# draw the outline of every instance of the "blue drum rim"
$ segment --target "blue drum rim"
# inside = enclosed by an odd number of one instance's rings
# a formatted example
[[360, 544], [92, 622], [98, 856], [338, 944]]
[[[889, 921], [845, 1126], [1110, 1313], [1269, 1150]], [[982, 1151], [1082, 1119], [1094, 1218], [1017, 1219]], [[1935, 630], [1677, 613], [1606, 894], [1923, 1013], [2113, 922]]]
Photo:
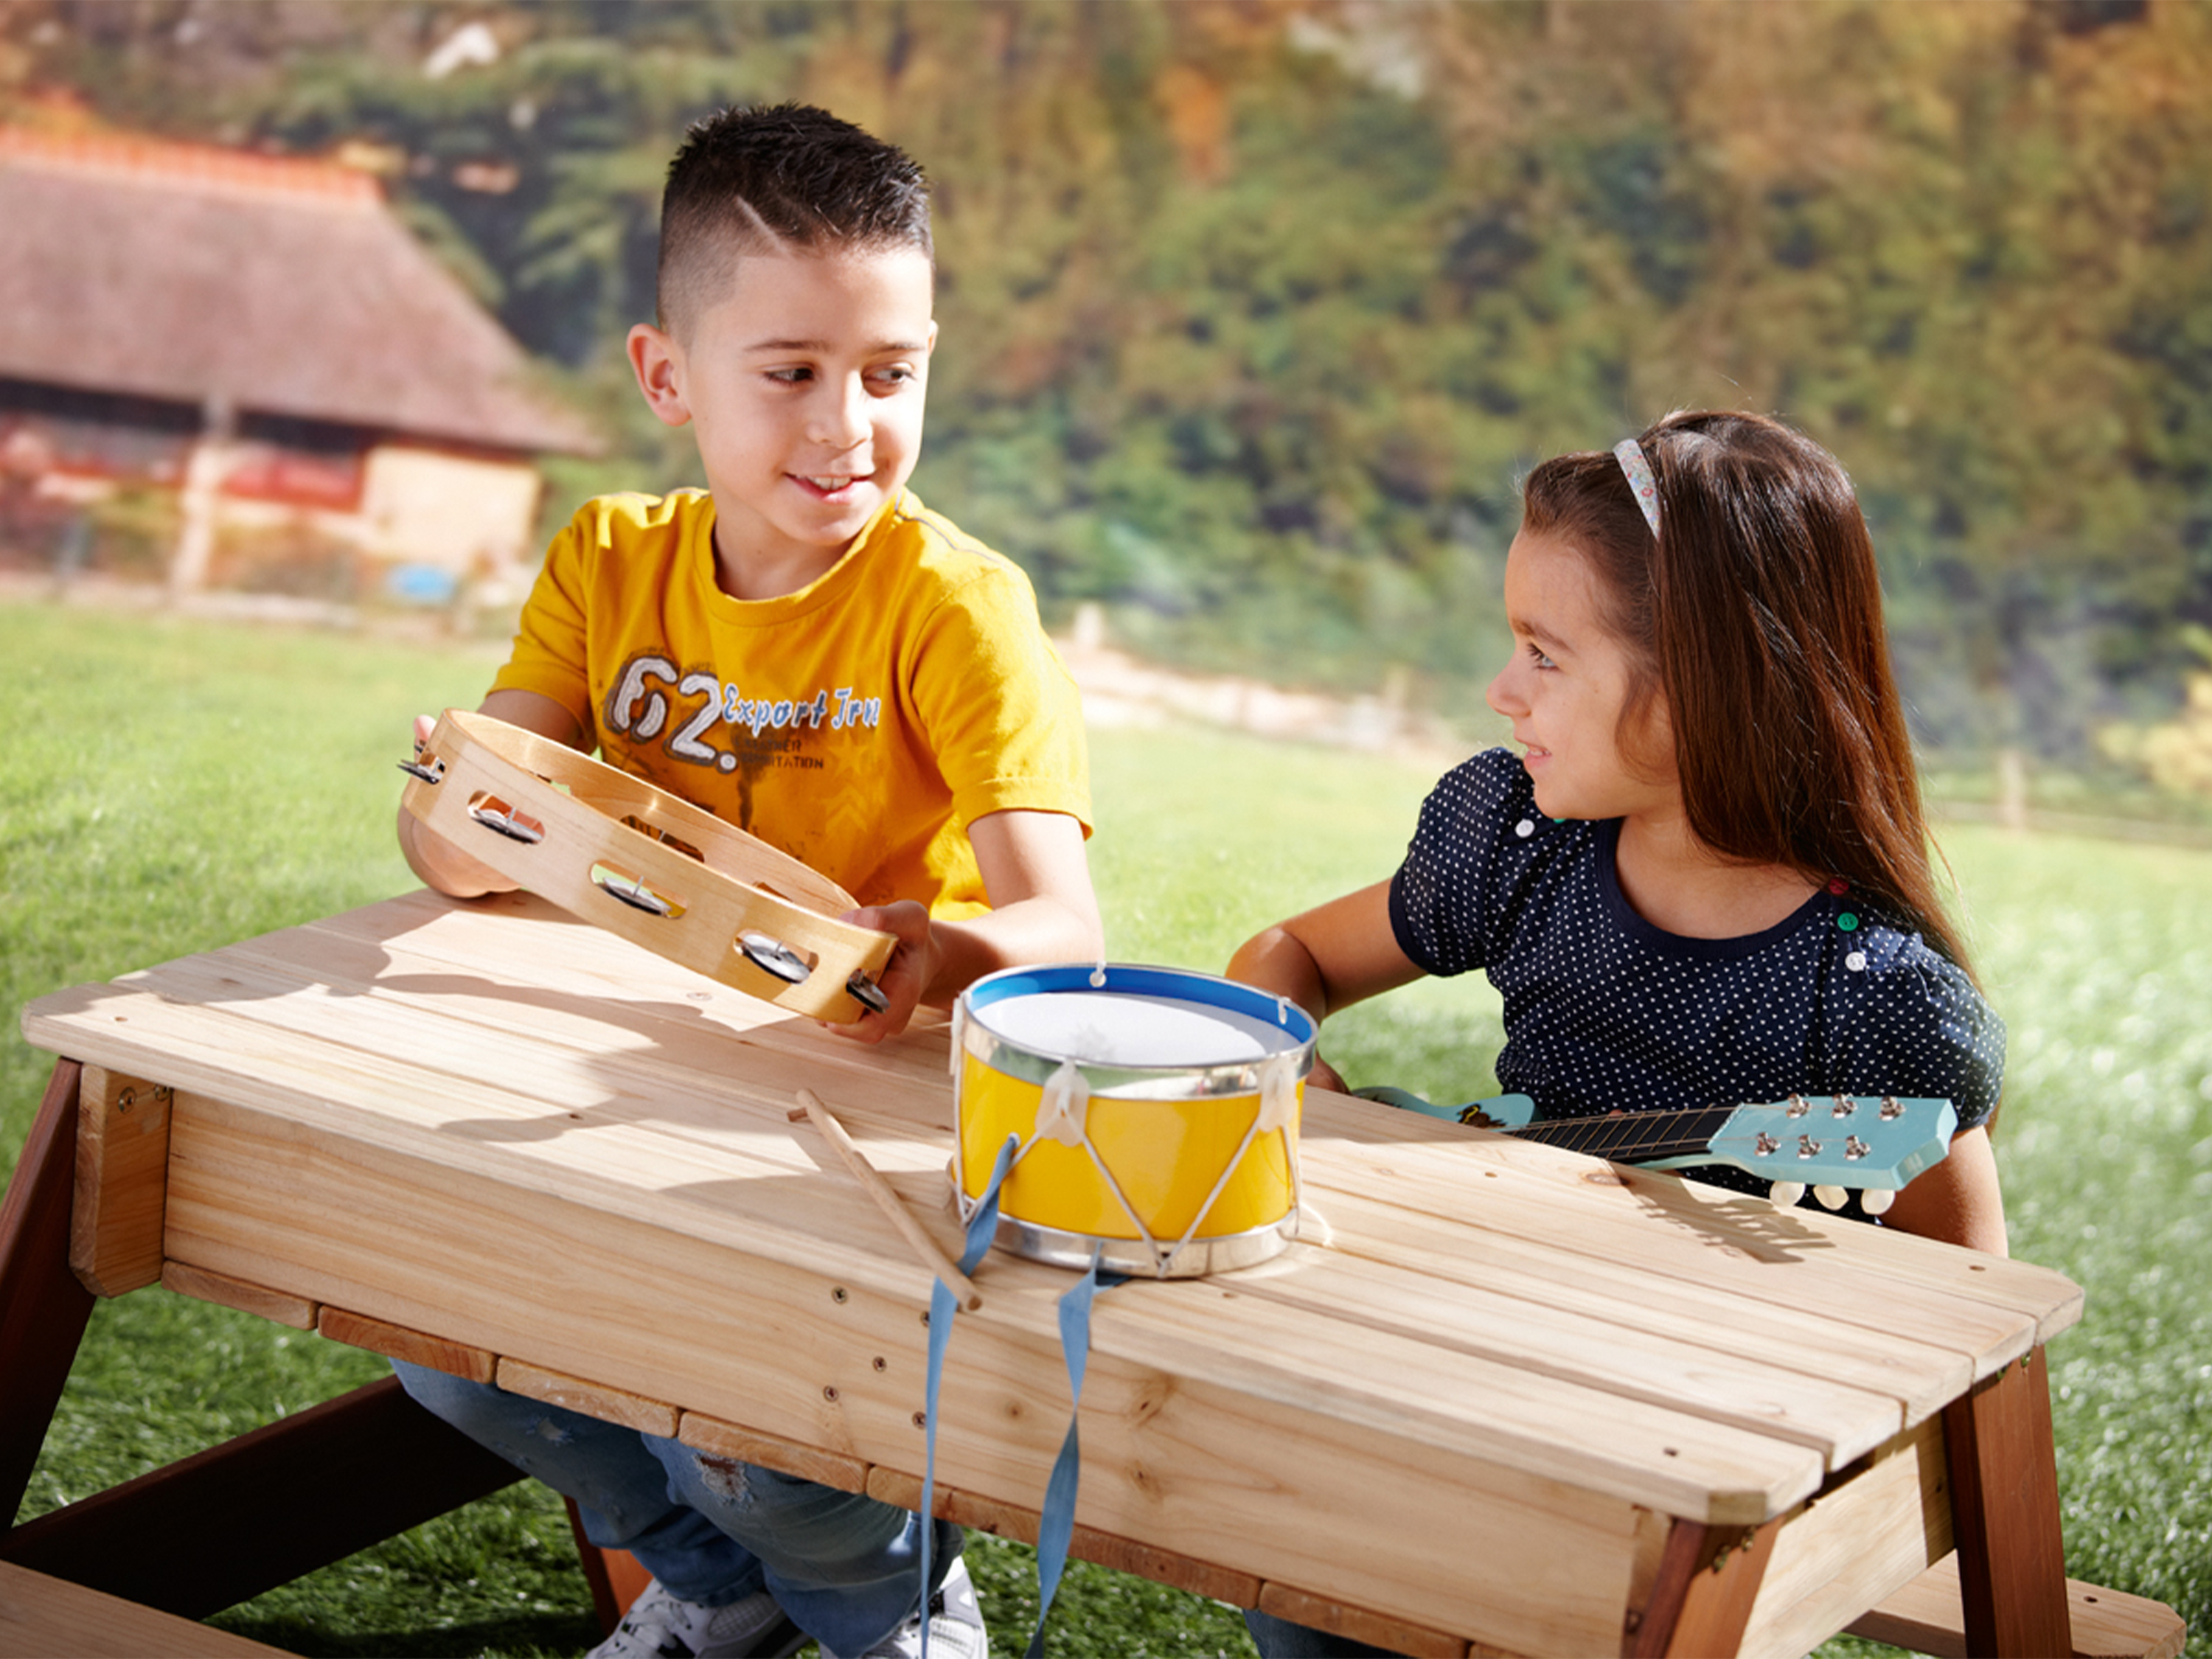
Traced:
[[[1104, 984], [1092, 982], [1103, 964], [1090, 962], [1027, 966], [1000, 970], [973, 981], [958, 999], [957, 1030], [959, 1046], [982, 1063], [1012, 1078], [1041, 1084], [1064, 1063], [1074, 1063], [1092, 1091], [1130, 1098], [1178, 1099], [1248, 1094], [1257, 1091], [1261, 1067], [1285, 1054], [1293, 1055], [1301, 1079], [1310, 1070], [1318, 1024], [1297, 1003], [1246, 985], [1191, 969], [1109, 963], [1103, 965]], [[1099, 1064], [1078, 1055], [1020, 1045], [989, 1029], [986, 1020], [989, 1005], [1012, 997], [1081, 991], [1153, 996], [1224, 1009], [1279, 1026], [1296, 1039], [1290, 1047], [1263, 1058], [1155, 1066]]]

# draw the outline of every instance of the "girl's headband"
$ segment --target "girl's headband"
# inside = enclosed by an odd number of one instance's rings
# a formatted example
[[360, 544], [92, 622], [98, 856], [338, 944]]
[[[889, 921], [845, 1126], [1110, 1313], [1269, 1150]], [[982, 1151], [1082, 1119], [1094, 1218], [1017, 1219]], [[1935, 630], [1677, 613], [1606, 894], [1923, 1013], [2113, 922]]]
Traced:
[[1658, 537], [1660, 530], [1660, 511], [1654, 477], [1646, 457], [1638, 442], [1633, 438], [1620, 441], [1613, 452], [1630, 484], [1655, 539]]

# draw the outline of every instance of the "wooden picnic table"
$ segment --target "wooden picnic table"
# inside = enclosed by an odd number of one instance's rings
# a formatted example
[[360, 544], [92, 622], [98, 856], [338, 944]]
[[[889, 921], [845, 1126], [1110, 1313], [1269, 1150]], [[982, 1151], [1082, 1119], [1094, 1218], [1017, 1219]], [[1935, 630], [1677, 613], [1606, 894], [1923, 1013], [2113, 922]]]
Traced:
[[[2043, 1344], [2081, 1316], [2080, 1290], [2051, 1271], [1310, 1090], [1303, 1118], [1305, 1236], [1264, 1267], [1202, 1279], [1128, 1282], [1098, 1297], [1084, 1401], [1076, 1554], [1423, 1655], [1802, 1654], [1955, 1557], [1964, 1641], [1978, 1654], [2070, 1651]], [[422, 891], [31, 1003], [24, 1032], [62, 1060], [41, 1133], [58, 1142], [76, 1117], [69, 1254], [78, 1279], [105, 1295], [158, 1282], [847, 1488], [919, 1501], [929, 1268], [810, 1125], [789, 1117], [801, 1088], [824, 1101], [933, 1237], [957, 1253], [947, 1182], [953, 1110], [943, 1020], [872, 1050], [675, 966], [522, 893], [460, 903]], [[1068, 1412], [1054, 1307], [1068, 1273], [993, 1251], [950, 1340], [937, 1437], [939, 1512], [1030, 1538]], [[27, 1363], [0, 1364], [0, 1476], [25, 1474], [82, 1311], [18, 1261], [0, 1335]], [[0, 1538], [0, 1554], [51, 1572], [70, 1549], [67, 1510]], [[441, 1443], [429, 1504], [456, 1501], [501, 1479]], [[21, 1234], [40, 1202], [21, 1170], [9, 1202]], [[222, 1487], [224, 1451], [195, 1462], [196, 1494]], [[393, 1395], [381, 1384], [374, 1435], [392, 1437]]]

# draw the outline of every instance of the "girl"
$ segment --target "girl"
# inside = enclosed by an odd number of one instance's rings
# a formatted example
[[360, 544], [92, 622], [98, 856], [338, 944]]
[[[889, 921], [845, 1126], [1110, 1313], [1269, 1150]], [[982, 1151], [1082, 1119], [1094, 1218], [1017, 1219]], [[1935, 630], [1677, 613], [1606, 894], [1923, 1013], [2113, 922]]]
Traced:
[[[1228, 975], [1291, 998], [1317, 1018], [1427, 975], [1486, 969], [1504, 999], [1499, 1087], [1531, 1096], [1540, 1119], [1844, 1092], [1948, 1097], [1960, 1123], [1948, 1156], [1899, 1192], [1885, 1224], [2004, 1255], [2002, 1206], [1987, 1128], [2002, 1080], [2003, 1026], [1983, 1000], [1935, 888], [1913, 757], [1887, 659], [1875, 559], [1849, 481], [1832, 455], [1777, 422], [1739, 413], [1673, 414], [1613, 452], [1564, 454], [1531, 473], [1504, 585], [1516, 653], [1487, 691], [1521, 750], [1479, 753], [1438, 783], [1397, 874], [1264, 931], [1235, 953]], [[1366, 1650], [1253, 1613], [1247, 1618], [1270, 1659]], [[1692, 1175], [1763, 1193], [1764, 1181], [1717, 1169]], [[1312, 1081], [1341, 1090], [1338, 1074], [1317, 1061]]]
[[[1557, 457], [1530, 474], [1504, 587], [1516, 652], [1487, 692], [1522, 749], [1477, 754], [1437, 786], [1397, 875], [1262, 932], [1235, 953], [1229, 975], [1291, 997], [1318, 1018], [1428, 974], [1486, 969], [1503, 995], [1507, 1042], [1496, 1063], [1500, 1088], [1530, 1095], [1539, 1119], [1779, 1099], [1791, 1093], [1892, 1093], [1950, 1098], [1960, 1124], [1948, 1156], [1899, 1193], [1886, 1224], [2002, 1255], [2007, 1244], [1986, 1126], [2001, 1084], [2003, 1027], [1982, 999], [1936, 890], [1910, 741], [1887, 661], [1875, 559], [1848, 478], [1826, 451], [1777, 422], [1739, 413], [1673, 414], [1614, 451]], [[1717, 1169], [1703, 1177], [1763, 1192], [1759, 1179]], [[1316, 1066], [1321, 1086], [1342, 1087], [1332, 1068]]]

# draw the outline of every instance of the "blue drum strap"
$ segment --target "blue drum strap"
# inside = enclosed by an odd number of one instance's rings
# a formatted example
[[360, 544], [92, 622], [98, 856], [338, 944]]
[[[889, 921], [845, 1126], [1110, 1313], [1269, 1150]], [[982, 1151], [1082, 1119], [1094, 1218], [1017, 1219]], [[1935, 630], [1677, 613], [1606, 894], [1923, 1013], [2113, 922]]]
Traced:
[[[944, 1355], [959, 1304], [941, 1278], [933, 1284], [929, 1316], [925, 1406], [925, 1475], [921, 1507], [921, 1581], [923, 1588], [921, 1650], [925, 1659], [928, 1652], [930, 1621], [926, 1609], [933, 1584], [934, 1451], [939, 1388]], [[969, 1221], [959, 1265], [962, 1273], [973, 1274], [993, 1241], [998, 1219], [1000, 1191], [1019, 1145], [1018, 1136], [1010, 1134], [1000, 1151], [984, 1190]]]
[[[1058, 1318], [1072, 1394], [1070, 1422], [1047, 1484], [1036, 1553], [1039, 1593], [1037, 1625], [1027, 1650], [1027, 1659], [1042, 1659], [1045, 1622], [1063, 1573], [1071, 1543], [1079, 1473], [1078, 1413], [1088, 1357], [1091, 1304], [1098, 1291], [1122, 1283], [1127, 1275], [1099, 1272], [1095, 1257], [1091, 1267], [1058, 1301]], [[929, 1648], [927, 1588], [933, 1583], [934, 1446], [943, 1359], [959, 1303], [941, 1279], [932, 1286], [926, 1387], [925, 1476], [921, 1508], [921, 1580], [925, 1588], [921, 1652], [926, 1659]], [[998, 1218], [1000, 1192], [1018, 1146], [1018, 1137], [1009, 1135], [969, 1223], [959, 1267], [963, 1273], [973, 1273], [993, 1240]]]
[[1079, 1474], [1079, 1411], [1088, 1356], [1091, 1305], [1097, 1292], [1123, 1282], [1127, 1275], [1100, 1272], [1095, 1252], [1092, 1262], [1081, 1279], [1058, 1299], [1058, 1320], [1072, 1395], [1070, 1423], [1049, 1477], [1042, 1513], [1036, 1554], [1039, 1601], [1038, 1621], [1024, 1659], [1042, 1659], [1044, 1625], [1060, 1580], [1070, 1547]]

